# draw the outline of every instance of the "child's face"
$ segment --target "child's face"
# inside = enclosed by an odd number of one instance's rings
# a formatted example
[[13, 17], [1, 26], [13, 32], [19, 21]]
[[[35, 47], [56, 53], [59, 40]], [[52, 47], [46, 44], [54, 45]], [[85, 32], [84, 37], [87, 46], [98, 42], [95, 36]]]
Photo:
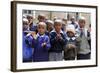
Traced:
[[27, 17], [28, 21], [31, 22], [33, 21], [33, 17]]
[[70, 31], [68, 31], [67, 34], [69, 37], [73, 37], [74, 35], [74, 33]]
[[38, 17], [39, 22], [44, 22], [45, 21], [45, 17], [41, 16]]
[[25, 22], [24, 20], [23, 25], [23, 30], [27, 30], [28, 28], [28, 22]]
[[61, 23], [56, 23], [55, 22], [54, 27], [56, 31], [56, 32], [60, 32], [60, 31], [62, 27]]
[[84, 28], [85, 26], [85, 21], [83, 20], [79, 20], [79, 24], [80, 28]]
[[53, 28], [53, 24], [49, 23], [47, 25], [47, 30], [52, 30]]
[[38, 28], [38, 33], [40, 34], [44, 34], [46, 30], [46, 27], [41, 25], [39, 25]]

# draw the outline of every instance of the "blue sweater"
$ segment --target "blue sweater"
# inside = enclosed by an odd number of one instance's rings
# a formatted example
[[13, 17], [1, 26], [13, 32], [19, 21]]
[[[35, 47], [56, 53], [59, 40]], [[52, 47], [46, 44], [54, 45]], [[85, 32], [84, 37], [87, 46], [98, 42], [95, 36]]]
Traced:
[[32, 61], [33, 52], [33, 48], [32, 44], [33, 38], [31, 35], [27, 36], [25, 35], [27, 34], [23, 33], [23, 61], [28, 61], [26, 62], [31, 61]]
[[50, 41], [51, 45], [50, 52], [62, 52], [63, 49], [66, 43], [66, 34], [64, 34], [63, 30], [61, 34], [60, 32], [62, 39], [58, 40], [56, 38], [57, 35], [55, 31], [53, 31], [55, 30], [51, 31], [50, 36]]
[[[49, 37], [48, 36], [44, 34], [45, 35], [39, 35], [38, 33], [38, 37], [37, 37], [34, 50], [33, 59], [35, 62], [48, 61], [49, 60], [48, 51], [51, 46], [50, 43]], [[42, 45], [45, 41], [46, 45], [44, 48]]]

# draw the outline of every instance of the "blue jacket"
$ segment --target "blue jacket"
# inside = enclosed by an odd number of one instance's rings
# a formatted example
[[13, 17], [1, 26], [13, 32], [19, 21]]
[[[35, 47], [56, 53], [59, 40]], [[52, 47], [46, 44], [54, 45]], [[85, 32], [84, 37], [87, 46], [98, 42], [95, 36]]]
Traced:
[[[37, 62], [41, 61], [39, 62], [44, 61], [48, 61], [49, 60], [48, 51], [51, 46], [50, 43], [49, 37], [48, 36], [44, 34], [45, 35], [39, 35], [38, 33], [37, 37], [38, 36], [36, 40], [35, 46], [34, 49], [33, 59], [36, 63]], [[44, 48], [42, 45], [45, 41], [46, 45]]]
[[31, 35], [27, 36], [25, 35], [27, 34], [23, 33], [23, 62], [27, 62], [25, 61], [29, 62], [27, 61], [32, 61], [33, 52], [33, 48], [32, 44], [33, 38]]
[[61, 31], [61, 34], [60, 32], [62, 39], [58, 40], [56, 38], [57, 35], [55, 30], [53, 30], [52, 32], [51, 30], [50, 37], [50, 41], [51, 45], [50, 52], [62, 52], [63, 49], [66, 43], [66, 33], [65, 35], [63, 31]]

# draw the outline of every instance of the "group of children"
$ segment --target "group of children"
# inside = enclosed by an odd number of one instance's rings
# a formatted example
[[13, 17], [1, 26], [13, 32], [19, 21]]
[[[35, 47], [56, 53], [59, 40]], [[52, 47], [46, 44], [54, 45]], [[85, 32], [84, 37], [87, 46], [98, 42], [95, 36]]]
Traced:
[[78, 24], [77, 25], [74, 21], [69, 24], [66, 24], [66, 26], [64, 26], [65, 29], [62, 28], [64, 24], [61, 19], [55, 19], [54, 21], [48, 20], [46, 20], [44, 15], [39, 15], [38, 18], [38, 22], [37, 24], [33, 23], [33, 19], [32, 16], [27, 16], [27, 18], [23, 18], [23, 62], [34, 62], [51, 61], [57, 61], [68, 60], [72, 60], [79, 59], [77, 60], [86, 59], [90, 59], [91, 51], [90, 46], [91, 46], [89, 42], [91, 39], [90, 35], [90, 31], [87, 31], [89, 30], [85, 28], [86, 21], [84, 17], [81, 17], [78, 22]]

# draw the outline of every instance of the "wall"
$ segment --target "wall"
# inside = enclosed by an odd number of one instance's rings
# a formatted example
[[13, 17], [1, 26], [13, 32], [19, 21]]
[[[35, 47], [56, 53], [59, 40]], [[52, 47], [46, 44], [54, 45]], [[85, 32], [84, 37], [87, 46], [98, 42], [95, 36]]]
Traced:
[[[11, 35], [10, 30], [11, 29], [10, 22], [10, 17], [11, 19], [10, 14], [10, 7], [11, 9], [10, 5], [10, 1], [12, 0], [0, 0], [0, 73], [12, 73], [10, 70], [10, 44], [11, 46], [10, 41], [10, 33]], [[54, 70], [46, 71], [35, 71], [34, 73], [41, 73], [41, 72], [46, 73], [53, 73], [51, 72], [56, 73], [54, 72], [58, 73], [56, 72], [61, 73], [84, 73], [88, 72], [92, 73], [96, 72], [94, 73], [99, 73], [100, 71], [100, 65], [98, 67], [86, 68], [69, 69]], [[69, 3], [73, 4], [92, 5], [98, 5], [100, 4], [99, 0], [40, 0], [36, 1], [38, 0], [34, 0], [32, 1], [43, 2], [50, 2], [54, 3], [52, 2], [59, 3], [64, 3], [71, 4]], [[98, 53], [99, 51], [98, 55], [100, 55], [100, 50], [98, 47]], [[98, 59], [99, 61], [98, 60], [99, 64], [100, 64], [100, 56]], [[31, 72], [25, 72], [28, 73], [33, 73], [31, 70]], [[100, 37], [100, 34], [98, 34], [98, 37], [99, 37]], [[98, 38], [98, 44], [100, 39]], [[100, 17], [98, 17], [98, 21], [100, 18]], [[100, 9], [99, 11], [98, 13], [100, 13]], [[97, 24], [100, 24], [100, 20], [99, 23]], [[97, 26], [100, 27], [100, 25]], [[98, 30], [99, 32], [100, 30], [100, 29]], [[97, 15], [100, 16], [99, 14]]]

